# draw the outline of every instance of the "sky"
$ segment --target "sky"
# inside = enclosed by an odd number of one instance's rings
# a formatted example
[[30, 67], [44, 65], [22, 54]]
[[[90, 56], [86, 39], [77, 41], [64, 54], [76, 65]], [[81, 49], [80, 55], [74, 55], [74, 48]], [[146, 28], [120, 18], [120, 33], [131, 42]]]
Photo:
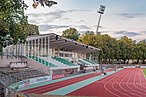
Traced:
[[24, 0], [27, 5], [29, 6], [25, 13], [28, 17], [29, 23], [32, 24], [39, 26], [39, 30], [41, 34], [54, 33], [61, 35], [63, 31], [71, 27], [76, 28], [80, 34], [84, 34], [87, 31], [96, 31], [97, 25], [99, 18], [99, 13], [96, 12], [99, 10], [100, 5], [102, 5], [106, 6], [105, 11], [101, 18], [99, 30], [97, 30], [103, 34], [109, 34], [111, 37], [118, 38], [125, 36], [126, 36], [133, 39], [134, 40], [140, 41], [141, 40], [146, 39], [146, 0], [55, 0], [58, 4], [51, 7], [46, 7], [48, 6], [42, 7], [40, 4], [35, 10], [32, 6], [33, 2], [33, 0]]

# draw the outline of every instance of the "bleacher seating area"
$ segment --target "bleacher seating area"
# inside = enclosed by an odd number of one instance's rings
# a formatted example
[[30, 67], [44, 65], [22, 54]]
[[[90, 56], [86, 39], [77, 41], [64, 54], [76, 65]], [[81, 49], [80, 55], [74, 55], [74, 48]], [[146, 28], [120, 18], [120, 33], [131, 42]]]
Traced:
[[46, 76], [46, 74], [41, 71], [28, 68], [26, 69], [24, 69], [20, 70], [22, 69], [17, 70], [13, 70], [9, 68], [0, 68], [0, 75], [1, 81], [2, 81], [8, 86], [19, 81], [31, 78], [33, 78], [41, 76]]
[[83, 65], [87, 65], [85, 64], [89, 65], [88, 64], [81, 60], [78, 60], [78, 62], [79, 62]]
[[69, 62], [69, 61], [62, 58], [56, 57], [51, 57], [54, 59], [57, 61], [58, 61], [65, 64], [65, 65], [72, 66], [77, 66], [71, 62]]
[[90, 61], [87, 59], [79, 59], [78, 62], [83, 65], [86, 66], [97, 66], [100, 65], [95, 63], [91, 61]]
[[36, 61], [48, 67], [58, 67], [54, 64], [49, 62], [44, 60], [44, 59], [39, 58], [35, 56], [31, 56], [29, 57]]
[[47, 67], [51, 68], [52, 70], [63, 69], [75, 68], [79, 68], [81, 64], [83, 66], [90, 67], [87, 69], [91, 68], [89, 69], [93, 69], [93, 67], [97, 67], [95, 68], [99, 67], [99, 64], [95, 64], [97, 63], [91, 61], [87, 59], [79, 59], [78, 61], [78, 65], [69, 61], [66, 59], [59, 57], [56, 56], [52, 57], [45, 57], [47, 56], [43, 57], [45, 56], [38, 57], [34, 56], [30, 56], [28, 57], [32, 59], [37, 62], [38, 62]]
[[50, 67], [59, 67], [57, 68], [62, 67], [66, 67], [77, 66], [77, 65], [73, 63], [68, 61], [68, 60], [58, 57], [54, 56], [56, 57], [39, 57], [33, 56], [29, 56], [29, 58], [33, 59], [35, 61], [40, 63], [45, 66]]
[[90, 70], [88, 69], [94, 70], [99, 68], [99, 64], [95, 64], [97, 63], [91, 61], [87, 59], [79, 59], [77, 64], [69, 61], [70, 60], [65, 59], [61, 57], [56, 56], [52, 57], [44, 56], [38, 56], [40, 57], [36, 56], [28, 56], [29, 59], [30, 57], [30, 59], [35, 61], [36, 62], [41, 63], [38, 65], [42, 65], [41, 64], [47, 67], [44, 68], [48, 68], [53, 71], [49, 74], [57, 74], [63, 72], [67, 69], [76, 69], [76, 72], [80, 71], [78, 70], [81, 69], [81, 66], [85, 66], [86, 68], [86, 69]]
[[0, 83], [0, 97], [4, 97], [4, 85]]
[[93, 62], [88, 60], [89, 59], [82, 59], [92, 64], [97, 64]]

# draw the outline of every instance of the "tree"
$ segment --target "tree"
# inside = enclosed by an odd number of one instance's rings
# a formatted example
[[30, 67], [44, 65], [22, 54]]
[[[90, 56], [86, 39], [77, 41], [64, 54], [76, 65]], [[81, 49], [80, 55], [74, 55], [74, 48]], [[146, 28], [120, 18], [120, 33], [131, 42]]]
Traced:
[[39, 33], [38, 26], [37, 26], [33, 24], [28, 24], [28, 22], [24, 23], [26, 24], [21, 24], [21, 28], [23, 29], [27, 36], [34, 35], [39, 35]]
[[[25, 23], [26, 21], [27, 23], [27, 18], [28, 17], [24, 16], [24, 9], [28, 8], [27, 7], [25, 3], [23, 1], [19, 0], [1, 0], [0, 3], [0, 33], [1, 31], [0, 38], [0, 42], [1, 48], [5, 46], [7, 45], [5, 44], [9, 44], [16, 43], [20, 40], [23, 41], [22, 39], [25, 39], [26, 36], [24, 31], [22, 31], [24, 30], [20, 28], [22, 27], [18, 25]], [[25, 38], [22, 38], [23, 37]]]
[[28, 30], [27, 35], [39, 35], [39, 33], [38, 26], [37, 26], [33, 24], [29, 24], [28, 26]]
[[78, 40], [80, 34], [78, 32], [75, 28], [68, 28], [70, 29], [66, 29], [65, 32], [64, 30], [62, 36], [67, 38], [72, 39], [76, 41]]
[[100, 49], [99, 56], [99, 61], [102, 61], [107, 62], [109, 59], [109, 63], [111, 60], [111, 58], [113, 62], [114, 58], [114, 53], [115, 55], [114, 50], [116, 44], [116, 40], [115, 38], [111, 38], [109, 35], [105, 34], [106, 35], [97, 34], [95, 35], [93, 31], [87, 31], [86, 33], [81, 35], [78, 41], [83, 43], [89, 45], [96, 47]]
[[33, 0], [34, 2], [32, 6], [35, 8], [37, 8], [37, 7], [40, 3], [42, 7], [43, 6], [44, 8], [45, 5], [49, 7], [51, 7], [53, 5], [57, 4], [57, 2], [50, 0]]
[[[27, 16], [24, 15], [24, 10], [27, 9], [28, 6], [23, 2], [25, 1], [17, 0], [1, 0], [0, 3], [0, 52], [2, 51], [2, 47], [5, 47], [6, 45], [15, 44], [19, 42], [22, 43], [24, 43], [27, 36], [28, 35], [29, 35], [31, 31], [32, 32], [36, 31], [38, 35], [38, 27], [34, 25], [29, 25], [27, 20]], [[28, 32], [29, 34], [27, 34]]]
[[136, 49], [136, 53], [137, 57], [136, 55], [137, 62], [138, 64], [141, 59], [143, 65], [145, 63], [146, 55], [146, 41], [141, 41], [139, 42], [138, 42], [135, 49]]
[[94, 44], [96, 40], [95, 41], [95, 36], [93, 31], [86, 31], [84, 35], [83, 33], [79, 38], [78, 41], [88, 45], [94, 46]]
[[129, 61], [132, 57], [131, 54], [132, 56], [132, 51], [134, 43], [135, 42], [131, 39], [125, 36], [123, 37], [122, 38], [118, 40], [118, 48], [120, 59], [122, 59], [125, 64], [127, 59], [129, 63]]
[[94, 32], [92, 31], [86, 31], [85, 34], [90, 35], [94, 35]]

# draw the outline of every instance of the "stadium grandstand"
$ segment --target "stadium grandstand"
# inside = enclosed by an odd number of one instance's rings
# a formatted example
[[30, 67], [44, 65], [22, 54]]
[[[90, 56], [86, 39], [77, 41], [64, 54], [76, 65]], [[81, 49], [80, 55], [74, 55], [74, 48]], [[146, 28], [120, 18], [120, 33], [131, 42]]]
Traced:
[[[91, 53], [100, 51], [98, 50], [100, 49], [84, 44], [80, 43], [70, 39], [68, 39], [53, 33], [48, 34], [36, 35], [35, 35], [27, 37], [25, 44], [9, 45], [7, 47], [3, 48], [3, 53], [1, 54], [0, 63], [0, 75], [1, 79], [0, 80], [1, 84], [0, 85], [9, 86], [12, 84], [20, 82], [27, 79], [40, 77], [45, 76], [51, 76], [51, 79], [55, 79], [67, 76], [81, 72], [85, 72], [89, 70], [93, 71], [99, 68], [99, 64], [95, 61], [91, 60], [93, 56], [91, 56]], [[0, 90], [0, 95], [5, 95], [3, 94], [7, 92], [5, 89], [1, 87]], [[94, 58], [96, 60], [97, 60], [97, 56], [96, 59]], [[17, 88], [19, 87], [14, 87]]]

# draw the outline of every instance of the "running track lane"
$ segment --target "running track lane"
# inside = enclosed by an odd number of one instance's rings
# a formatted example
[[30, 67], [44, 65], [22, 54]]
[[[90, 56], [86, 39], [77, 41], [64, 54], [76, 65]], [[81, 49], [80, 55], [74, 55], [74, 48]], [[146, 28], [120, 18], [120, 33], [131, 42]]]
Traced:
[[100, 73], [94, 73], [90, 74], [78, 77], [69, 79], [68, 80], [64, 80], [59, 82], [57, 82], [50, 84], [37, 87], [25, 90], [20, 91], [22, 92], [29, 93], [42, 94], [47, 92], [52, 91], [56, 89], [64, 87], [71, 84], [77, 83], [77, 82], [85, 80], [96, 76], [100, 75]]
[[146, 97], [146, 81], [140, 68], [126, 68], [128, 69], [124, 69], [118, 72], [104, 78], [88, 85], [84, 87], [72, 92], [66, 95], [81, 96], [90, 96], [107, 97]]

